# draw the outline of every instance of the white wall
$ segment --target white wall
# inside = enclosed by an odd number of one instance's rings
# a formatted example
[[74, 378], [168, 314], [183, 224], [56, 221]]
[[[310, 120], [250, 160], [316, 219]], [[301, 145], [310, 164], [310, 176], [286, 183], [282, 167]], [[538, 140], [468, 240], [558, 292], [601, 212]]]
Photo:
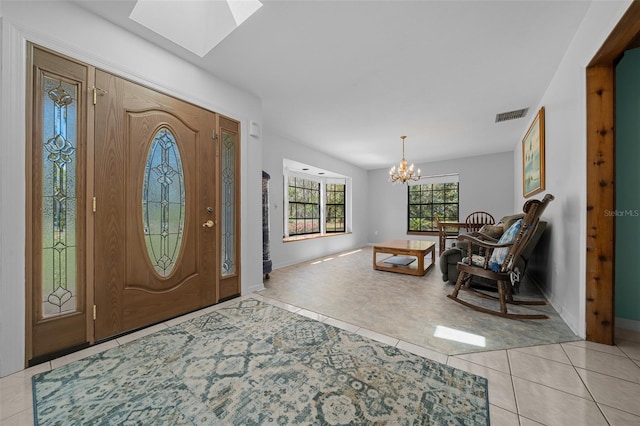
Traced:
[[[545, 107], [546, 191], [556, 197], [543, 216], [550, 222], [552, 229], [549, 235], [549, 252], [541, 255], [547, 257], [549, 262], [546, 272], [546, 278], [540, 282], [550, 302], [576, 334], [584, 338], [586, 334], [585, 316], [586, 274], [586, 84], [585, 71], [586, 67], [631, 3], [625, 0], [608, 2], [594, 1], [581, 24], [539, 106], [529, 111], [537, 111], [541, 105]], [[519, 142], [514, 149], [515, 179], [515, 205], [523, 205], [521, 174], [522, 167], [521, 148]], [[534, 196], [542, 199], [544, 193]]]
[[[269, 174], [271, 178], [269, 187], [270, 193], [270, 253], [274, 269], [317, 258], [329, 254], [348, 250], [366, 245], [369, 213], [366, 209], [369, 183], [366, 171], [350, 164], [279, 136], [266, 127], [263, 131], [263, 170]], [[284, 228], [283, 213], [282, 209], [284, 196], [283, 175], [283, 162], [284, 158], [337, 173], [351, 178], [351, 190], [352, 212], [351, 234], [326, 237], [297, 241], [283, 242]]]
[[0, 142], [0, 217], [2, 221], [0, 229], [0, 359], [0, 377], [21, 369], [24, 365], [25, 331], [25, 206], [25, 157], [24, 134], [26, 41], [30, 41], [206, 108], [240, 120], [242, 124], [241, 167], [242, 288], [243, 294], [262, 288], [261, 245], [253, 243], [252, 239], [261, 234], [261, 178], [262, 146], [259, 138], [248, 136], [249, 121], [262, 122], [261, 100], [224, 82], [196, 67], [121, 29], [86, 12], [71, 3], [61, 2], [18, 2], [4, 1], [0, 3], [2, 20], [2, 40], [0, 87], [2, 91]]
[[[497, 222], [501, 217], [514, 213], [513, 190], [513, 155], [510, 151], [496, 154], [461, 158], [453, 160], [415, 164], [416, 168], [421, 168], [423, 176], [458, 173], [460, 185], [460, 219], [463, 220], [472, 211], [485, 211], [493, 215]], [[375, 243], [387, 240], [407, 238], [407, 185], [388, 183], [388, 168], [369, 171], [368, 177], [369, 183], [368, 203], [369, 221], [368, 242]], [[411, 235], [411, 239], [419, 239], [437, 241], [437, 236], [420, 236]]]

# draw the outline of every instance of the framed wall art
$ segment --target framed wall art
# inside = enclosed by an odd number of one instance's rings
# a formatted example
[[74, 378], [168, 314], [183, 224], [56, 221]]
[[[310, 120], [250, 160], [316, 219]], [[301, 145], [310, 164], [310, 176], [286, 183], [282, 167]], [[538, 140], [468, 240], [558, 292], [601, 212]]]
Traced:
[[544, 107], [541, 107], [522, 141], [522, 153], [523, 195], [525, 198], [545, 190], [545, 112]]

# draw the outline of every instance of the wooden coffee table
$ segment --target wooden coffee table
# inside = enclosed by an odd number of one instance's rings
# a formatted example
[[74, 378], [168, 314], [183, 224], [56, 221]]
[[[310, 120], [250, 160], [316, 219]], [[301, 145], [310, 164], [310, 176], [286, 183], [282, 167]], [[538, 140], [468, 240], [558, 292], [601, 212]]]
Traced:
[[[416, 240], [391, 240], [373, 245], [373, 269], [379, 270], [421, 276], [425, 275], [435, 264], [435, 242]], [[414, 257], [418, 259], [407, 265], [397, 264], [391, 264], [386, 262], [395, 256]], [[425, 257], [429, 252], [431, 255], [431, 263], [425, 267]], [[389, 254], [393, 256], [388, 256], [381, 260], [377, 260], [378, 254]]]

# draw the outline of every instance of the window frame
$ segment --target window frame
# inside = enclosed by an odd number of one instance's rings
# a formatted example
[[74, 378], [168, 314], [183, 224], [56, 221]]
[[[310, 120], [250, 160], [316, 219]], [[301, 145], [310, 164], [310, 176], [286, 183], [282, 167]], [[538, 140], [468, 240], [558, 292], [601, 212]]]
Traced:
[[[316, 234], [322, 230], [321, 225], [322, 187], [322, 183], [316, 180], [294, 175], [289, 175], [286, 185], [287, 189], [287, 225], [286, 229], [289, 236], [298, 236]], [[303, 232], [290, 233], [289, 223], [292, 219], [291, 210], [292, 205], [296, 205], [296, 214], [293, 218], [296, 222], [303, 221], [304, 225]], [[293, 187], [295, 194], [296, 201], [291, 201], [290, 193], [292, 188], [291, 182], [292, 178], [295, 182]], [[308, 222], [312, 223], [311, 231], [306, 232]], [[316, 210], [311, 212], [311, 217], [307, 217], [307, 210]], [[297, 200], [299, 191], [303, 200]], [[311, 198], [317, 199], [317, 202], [311, 201]], [[301, 186], [297, 185], [300, 180]], [[315, 188], [311, 187], [313, 184]], [[317, 231], [315, 231], [317, 225]]]
[[[460, 212], [460, 188], [459, 179], [457, 174], [422, 178], [419, 182], [407, 186], [407, 220], [406, 224], [407, 230], [407, 234], [426, 234], [426, 235], [438, 233], [437, 220], [459, 222]], [[412, 202], [412, 190], [415, 191], [414, 187], [424, 187], [429, 185], [433, 187], [429, 188], [424, 188], [424, 192], [429, 192], [427, 198], [431, 201], [416, 202]], [[447, 197], [445, 192], [441, 197], [442, 201], [434, 202], [434, 191], [444, 192], [453, 190], [445, 187], [455, 185], [456, 197], [456, 201], [447, 201]], [[431, 226], [426, 229], [412, 229], [412, 219], [422, 219], [431, 220]], [[427, 216], [421, 212], [419, 217], [411, 214], [417, 206], [421, 210], [429, 208], [431, 215]], [[433, 185], [443, 185], [442, 189], [434, 189]], [[446, 214], [453, 209], [455, 213]], [[422, 188], [419, 192], [423, 193]], [[426, 197], [419, 197], [423, 199]]]
[[[329, 177], [292, 170], [288, 167], [285, 159], [285, 164], [283, 168], [283, 241], [294, 241], [322, 237], [341, 235], [346, 234], [351, 232], [351, 178], [330, 172], [325, 172]], [[289, 235], [289, 178], [294, 177], [309, 180], [316, 182], [320, 185], [320, 231], [318, 232], [295, 234]], [[327, 231], [326, 221], [328, 208], [327, 205], [327, 185], [332, 184], [344, 184], [344, 229], [336, 231]]]
[[[342, 233], [346, 232], [346, 205], [347, 187], [346, 183], [326, 182], [324, 185], [325, 195], [324, 199], [325, 215], [324, 221], [325, 227], [325, 233], [329, 234], [334, 233]], [[337, 230], [335, 226], [333, 230], [328, 230], [327, 225], [332, 218], [335, 224], [341, 217], [342, 221], [342, 228]], [[342, 202], [329, 202], [330, 194], [341, 194]], [[335, 211], [343, 210], [341, 215], [335, 214], [330, 214], [331, 208], [332, 206]], [[338, 191], [328, 188], [331, 186], [342, 186], [342, 190]]]

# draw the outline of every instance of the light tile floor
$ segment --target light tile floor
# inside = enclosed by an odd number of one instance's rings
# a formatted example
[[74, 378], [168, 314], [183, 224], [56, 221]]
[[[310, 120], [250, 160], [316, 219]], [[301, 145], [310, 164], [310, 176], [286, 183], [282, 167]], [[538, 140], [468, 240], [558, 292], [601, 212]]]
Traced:
[[[488, 378], [491, 425], [528, 425], [640, 425], [640, 332], [616, 329], [616, 346], [611, 346], [583, 341], [573, 334], [550, 305], [540, 309], [552, 318], [540, 321], [512, 320], [473, 311], [446, 298], [453, 286], [442, 282], [437, 266], [423, 278], [372, 270], [372, 249], [366, 248], [334, 255], [274, 271], [259, 294], [268, 301], [292, 310], [301, 309], [320, 320], [472, 373]], [[443, 325], [486, 337], [486, 346], [481, 348], [434, 338], [435, 325]], [[535, 296], [536, 291], [523, 284], [523, 291]]]
[[[575, 425], [640, 425], [640, 333], [621, 329], [616, 330], [616, 345], [610, 346], [579, 340], [452, 355], [384, 334], [371, 328], [367, 328], [268, 297], [265, 292], [241, 297], [254, 297], [284, 308], [376, 340], [484, 377], [488, 379], [491, 422], [492, 426]], [[0, 425], [33, 425], [31, 376], [113, 347], [222, 307], [240, 299], [234, 299], [51, 361], [0, 379]]]
[[[456, 355], [447, 355], [367, 329], [269, 298], [255, 294], [245, 297], [254, 297], [297, 313], [341, 328], [484, 377], [488, 379], [491, 422], [492, 426], [575, 425], [640, 425], [640, 333], [617, 329], [616, 346], [609, 346], [583, 341], [579, 341]], [[31, 376], [108, 349], [216, 309], [239, 300], [235, 299], [66, 356], [22, 371], [0, 379], [0, 425], [33, 425]]]

